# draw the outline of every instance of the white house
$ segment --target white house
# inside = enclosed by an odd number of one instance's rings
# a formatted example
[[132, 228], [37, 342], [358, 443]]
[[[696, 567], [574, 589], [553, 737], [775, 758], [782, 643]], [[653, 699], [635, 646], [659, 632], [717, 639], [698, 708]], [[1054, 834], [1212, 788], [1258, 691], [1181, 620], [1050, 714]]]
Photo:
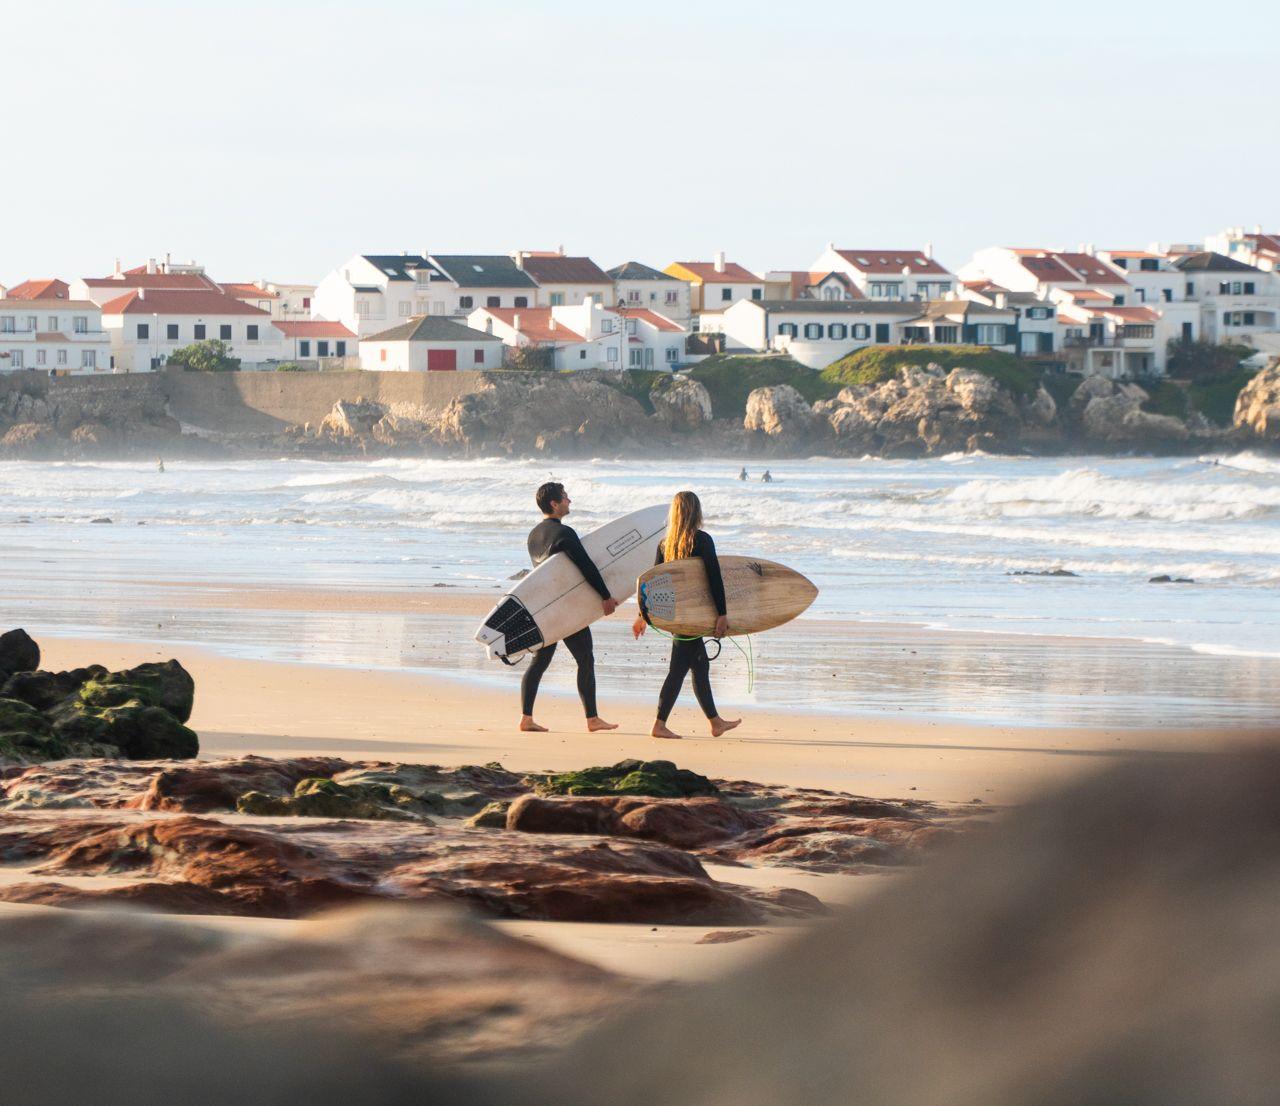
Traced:
[[220, 283], [219, 287], [227, 294], [270, 313], [273, 319], [306, 320], [312, 317], [311, 307], [316, 288], [315, 284], [280, 283], [260, 279], [253, 282]]
[[537, 305], [542, 306], [580, 305], [588, 296], [605, 305], [611, 304], [614, 293], [613, 279], [590, 258], [565, 256], [562, 251], [554, 253], [520, 251], [512, 256], [516, 266], [534, 280], [538, 288]]
[[506, 255], [451, 255], [431, 254], [428, 258], [448, 283], [432, 288], [431, 314], [455, 316], [462, 320], [479, 307], [510, 308], [525, 308], [538, 306], [538, 285], [530, 275], [522, 270], [513, 257]]
[[614, 303], [631, 308], [643, 308], [660, 313], [665, 317], [687, 328], [691, 321], [691, 284], [687, 281], [655, 269], [636, 261], [630, 261], [608, 270], [614, 286]]
[[1013, 291], [985, 279], [962, 282], [959, 292], [962, 297], [991, 307], [1012, 309], [1017, 318], [1017, 353], [1025, 357], [1042, 357], [1054, 355], [1061, 349], [1062, 333], [1057, 321], [1058, 306], [1054, 300], [1041, 296], [1037, 292]]
[[703, 315], [703, 330], [724, 333], [727, 351], [783, 351], [810, 368], [822, 368], [855, 350], [876, 344], [889, 345], [899, 342], [898, 330], [903, 321], [919, 315], [921, 305], [912, 303], [859, 300], [830, 301], [801, 299], [784, 301], [740, 300], [722, 312]]
[[627, 342], [627, 354], [626, 367], [634, 369], [672, 369], [685, 360], [685, 345], [690, 330], [670, 318], [650, 309], [620, 306], [613, 310], [621, 319]]
[[342, 323], [325, 320], [294, 320], [276, 319], [271, 324], [280, 333], [282, 340], [282, 357], [287, 361], [329, 363], [323, 367], [332, 367], [335, 359], [355, 359], [358, 355], [358, 337]]
[[158, 369], [175, 349], [195, 342], [218, 339], [226, 343], [232, 355], [249, 363], [281, 360], [285, 351], [284, 335], [272, 324], [269, 314], [217, 290], [192, 291], [138, 288], [107, 302], [102, 308], [102, 326], [109, 332], [115, 371], [134, 372]]
[[765, 288], [764, 299], [779, 300], [811, 299], [834, 300], [858, 299], [865, 298], [849, 276], [839, 272], [781, 271], [769, 271], [764, 274]]
[[312, 318], [339, 322], [360, 336], [372, 334], [413, 316], [431, 313], [446, 314], [445, 303], [450, 282], [424, 255], [403, 253], [398, 255], [356, 255], [326, 276], [317, 286], [311, 301]]
[[1255, 225], [1251, 232], [1242, 226], [1231, 227], [1218, 234], [1207, 236], [1204, 241], [1204, 251], [1222, 254], [1266, 272], [1280, 270], [1280, 233], [1264, 233], [1261, 225]]
[[628, 337], [617, 313], [600, 305], [592, 299], [582, 304], [540, 308], [480, 307], [468, 317], [468, 323], [473, 329], [497, 336], [509, 347], [549, 349], [553, 368], [561, 370], [594, 369], [620, 369], [628, 366], [629, 360], [624, 354]]
[[46, 371], [57, 374], [109, 372], [111, 367], [111, 339], [103, 327], [101, 309], [91, 301], [60, 298], [6, 298], [0, 300], [0, 372], [28, 370]]
[[1009, 305], [987, 305], [964, 297], [930, 301], [919, 313], [902, 320], [898, 329], [899, 340], [904, 344], [981, 345], [1011, 353], [1017, 352], [1018, 312]]
[[726, 261], [724, 251], [719, 251], [712, 262], [687, 261], [674, 262], [666, 267], [665, 274], [689, 283], [693, 330], [700, 329], [699, 314], [704, 311], [719, 312], [740, 299], [760, 300], [764, 298], [764, 280], [740, 265]]
[[1198, 252], [1179, 257], [1174, 263], [1184, 282], [1184, 298], [1198, 306], [1200, 332], [1206, 340], [1220, 343], [1238, 342], [1271, 352], [1280, 352], [1280, 343], [1275, 336], [1280, 329], [1280, 273], [1263, 271], [1236, 259], [1215, 252]]
[[885, 301], [942, 299], [957, 290], [956, 277], [932, 256], [932, 247], [927, 243], [923, 250], [879, 249], [838, 249], [829, 242], [824, 251], [809, 268], [814, 273], [841, 273], [850, 279], [864, 298]]
[[359, 340], [360, 368], [370, 371], [400, 371], [417, 372], [497, 369], [503, 365], [503, 341], [496, 335], [471, 328], [451, 319], [428, 315], [414, 317], [405, 323]]

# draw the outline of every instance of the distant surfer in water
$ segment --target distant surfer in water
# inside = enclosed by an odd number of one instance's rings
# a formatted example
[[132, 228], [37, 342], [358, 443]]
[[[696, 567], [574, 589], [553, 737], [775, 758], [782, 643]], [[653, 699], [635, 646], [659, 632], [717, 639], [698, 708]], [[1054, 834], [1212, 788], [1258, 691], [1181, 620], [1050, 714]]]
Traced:
[[[713, 633], [718, 640], [729, 632], [723, 581], [714, 543], [710, 535], [700, 529], [703, 519], [700, 501], [692, 491], [676, 493], [671, 505], [666, 536], [657, 553], [655, 564], [695, 557], [703, 558], [711, 595], [718, 614]], [[739, 725], [742, 719], [730, 720], [720, 717], [715, 705], [709, 678], [710, 664], [703, 637], [690, 640], [673, 638], [669, 669], [660, 692], [656, 719], [650, 735], [656, 738], [678, 739], [682, 736], [668, 728], [667, 721], [681, 691], [686, 675], [692, 672], [695, 696], [708, 720], [712, 735], [717, 737]], [[643, 613], [633, 623], [633, 634], [638, 640], [648, 627]]]
[[772, 482], [773, 478], [769, 470], [767, 468], [761, 477], [761, 482], [768, 483]]
[[[529, 534], [527, 544], [531, 561], [535, 567], [556, 553], [564, 553], [578, 568], [587, 582], [600, 595], [604, 615], [611, 615], [618, 605], [574, 530], [561, 521], [570, 511], [571, 501], [562, 483], [548, 482], [539, 487], [534, 498], [544, 517]], [[587, 627], [562, 639], [577, 663], [577, 686], [586, 717], [588, 732], [617, 729], [617, 725], [602, 720], [597, 713], [593, 644], [591, 630]], [[535, 651], [521, 680], [522, 712], [519, 730], [529, 732], [546, 732], [547, 728], [534, 722], [533, 709], [540, 682], [555, 653], [557, 642]]]
[[739, 474], [738, 479], [745, 482], [748, 478], [748, 473], [745, 467], [742, 467]]

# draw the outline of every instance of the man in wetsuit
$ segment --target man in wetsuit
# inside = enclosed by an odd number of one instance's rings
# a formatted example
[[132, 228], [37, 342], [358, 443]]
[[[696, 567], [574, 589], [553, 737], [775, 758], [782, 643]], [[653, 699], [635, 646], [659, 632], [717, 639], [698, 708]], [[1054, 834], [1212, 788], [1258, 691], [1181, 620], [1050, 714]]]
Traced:
[[[561, 521], [570, 511], [571, 500], [561, 483], [544, 483], [536, 492], [535, 500], [544, 517], [529, 534], [527, 545], [531, 560], [535, 567], [556, 553], [564, 553], [577, 567], [587, 582], [600, 596], [604, 616], [612, 615], [619, 602], [612, 598], [605, 583], [574, 530]], [[603, 720], [597, 715], [592, 631], [587, 627], [562, 639], [577, 663], [577, 686], [585, 713], [588, 732], [617, 729], [617, 725]], [[535, 651], [521, 681], [522, 713], [519, 730], [529, 732], [546, 732], [546, 728], [533, 720], [533, 708], [540, 682], [556, 651], [557, 642]]]

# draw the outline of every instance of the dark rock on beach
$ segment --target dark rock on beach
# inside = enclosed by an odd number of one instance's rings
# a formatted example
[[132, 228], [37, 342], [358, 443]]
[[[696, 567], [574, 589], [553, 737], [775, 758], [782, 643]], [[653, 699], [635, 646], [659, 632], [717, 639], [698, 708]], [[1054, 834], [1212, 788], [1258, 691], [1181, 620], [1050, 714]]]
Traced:
[[38, 668], [40, 661], [40, 650], [36, 642], [22, 629], [15, 629], [0, 635], [0, 683], [16, 673], [27, 672]]
[[1171, 583], [1178, 584], [1190, 584], [1195, 583], [1194, 579], [1185, 577], [1174, 577], [1167, 574], [1162, 574], [1150, 578], [1148, 582], [1155, 584], [1167, 584]]
[[21, 631], [13, 631], [0, 639], [11, 643], [0, 654], [8, 673], [0, 692], [0, 758], [21, 762], [54, 760], [66, 757], [118, 756], [130, 759], [187, 758], [198, 754], [198, 737], [185, 725], [194, 704], [194, 681], [178, 662], [150, 663], [113, 673], [100, 666], [55, 673], [14, 667], [39, 663], [39, 648]]
[[625, 760], [609, 767], [595, 767], [567, 773], [549, 774], [528, 777], [539, 795], [637, 795], [673, 798], [681, 798], [699, 795], [714, 795], [718, 789], [708, 778], [677, 767], [670, 761]]

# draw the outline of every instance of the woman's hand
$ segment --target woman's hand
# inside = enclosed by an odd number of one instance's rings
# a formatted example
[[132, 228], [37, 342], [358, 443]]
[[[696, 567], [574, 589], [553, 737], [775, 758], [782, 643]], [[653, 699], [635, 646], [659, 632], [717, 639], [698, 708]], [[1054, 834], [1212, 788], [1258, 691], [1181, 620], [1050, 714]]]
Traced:
[[645, 632], [647, 628], [647, 624], [642, 615], [634, 620], [632, 627], [633, 637], [638, 640]]
[[713, 634], [714, 638], [719, 639], [725, 637], [728, 633], [730, 626], [727, 616], [721, 615], [717, 617]]

